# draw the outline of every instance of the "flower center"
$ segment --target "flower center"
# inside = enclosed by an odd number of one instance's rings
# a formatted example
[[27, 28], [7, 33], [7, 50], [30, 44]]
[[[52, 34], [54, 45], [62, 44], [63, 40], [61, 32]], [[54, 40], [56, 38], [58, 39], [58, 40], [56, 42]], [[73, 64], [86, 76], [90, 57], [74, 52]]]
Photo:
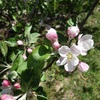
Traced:
[[72, 59], [72, 55], [73, 54], [69, 53], [68, 52], [67, 57], [69, 60]]

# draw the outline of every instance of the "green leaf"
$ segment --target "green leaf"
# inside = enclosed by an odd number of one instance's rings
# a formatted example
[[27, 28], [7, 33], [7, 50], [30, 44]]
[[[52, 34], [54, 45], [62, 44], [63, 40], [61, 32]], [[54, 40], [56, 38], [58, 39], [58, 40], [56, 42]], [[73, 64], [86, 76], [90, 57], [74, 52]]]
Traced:
[[34, 71], [31, 69], [26, 69], [26, 70], [22, 72], [21, 77], [21, 87], [24, 92], [28, 91], [31, 87], [36, 88], [38, 87], [40, 80], [40, 78], [37, 72], [38, 71]]
[[6, 43], [4, 41], [0, 41], [0, 50], [4, 57], [6, 57], [8, 52], [8, 48]]
[[32, 29], [32, 26], [27, 25], [25, 28], [25, 32], [24, 33], [25, 37], [29, 37], [31, 29]]
[[43, 66], [46, 60], [50, 58], [50, 54], [48, 49], [47, 46], [37, 46], [29, 56], [28, 59], [28, 67], [31, 68], [37, 68], [35, 67], [43, 68]]
[[17, 43], [16, 38], [9, 38], [9, 40], [8, 41], [4, 41], [6, 42], [8, 46], [13, 47], [17, 46]]
[[8, 76], [11, 80], [13, 83], [15, 80], [18, 76], [17, 72], [15, 71], [14, 71], [10, 72], [10, 74]]
[[46, 73], [44, 71], [42, 74], [41, 80], [42, 82], [46, 81]]
[[38, 39], [38, 37], [41, 35], [38, 33], [33, 33], [29, 35], [29, 43], [36, 43]]
[[22, 56], [22, 52], [21, 52], [14, 61], [12, 66], [12, 70], [16, 70], [20, 67], [23, 62], [24, 64], [24, 60]]
[[17, 71], [21, 76], [21, 73], [27, 69], [27, 62], [23, 62], [24, 63], [20, 64], [20, 67], [18, 67]]
[[[46, 60], [49, 59], [50, 55], [49, 51], [48, 53], [48, 48], [45, 46], [37, 46], [29, 56], [28, 59], [27, 67], [29, 68], [27, 70], [26, 69], [27, 73], [26, 72], [21, 72], [24, 73], [23, 76], [26, 74], [26, 76], [28, 74], [30, 76], [28, 78], [28, 82], [31, 82], [31, 84], [28, 83], [29, 87], [31, 85], [35, 90], [38, 86], [40, 81], [42, 71]], [[29, 72], [27, 71], [28, 70], [30, 71], [29, 74], [28, 73]], [[27, 82], [26, 78], [25, 81]], [[23, 81], [22, 83], [24, 84]]]
[[67, 21], [67, 23], [69, 26], [73, 26], [74, 24], [71, 18]]

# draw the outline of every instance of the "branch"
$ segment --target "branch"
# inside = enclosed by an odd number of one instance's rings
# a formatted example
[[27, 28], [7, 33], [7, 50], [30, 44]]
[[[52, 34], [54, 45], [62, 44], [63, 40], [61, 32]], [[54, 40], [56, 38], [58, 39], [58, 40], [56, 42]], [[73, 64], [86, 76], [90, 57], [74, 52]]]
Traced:
[[46, 65], [48, 66], [44, 68], [43, 71], [45, 71], [52, 66], [52, 64], [58, 59], [56, 58], [55, 57], [49, 65]]
[[95, 0], [95, 1], [91, 8], [90, 9], [90, 10], [85, 18], [82, 22], [80, 26], [80, 30], [81, 30], [89, 17], [98, 3], [99, 3], [99, 0]]

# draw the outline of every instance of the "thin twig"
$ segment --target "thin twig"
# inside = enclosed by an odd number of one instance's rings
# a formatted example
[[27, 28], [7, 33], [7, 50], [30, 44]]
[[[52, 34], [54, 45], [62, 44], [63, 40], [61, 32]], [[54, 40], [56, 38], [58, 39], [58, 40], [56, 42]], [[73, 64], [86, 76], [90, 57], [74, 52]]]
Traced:
[[99, 3], [99, 0], [95, 0], [95, 1], [90, 9], [90, 10], [85, 18], [82, 22], [80, 26], [80, 30], [81, 30], [89, 17], [98, 3]]
[[45, 71], [52, 66], [52, 64], [58, 59], [56, 58], [55, 57], [49, 65], [46, 65], [48, 66], [44, 68], [43, 71]]

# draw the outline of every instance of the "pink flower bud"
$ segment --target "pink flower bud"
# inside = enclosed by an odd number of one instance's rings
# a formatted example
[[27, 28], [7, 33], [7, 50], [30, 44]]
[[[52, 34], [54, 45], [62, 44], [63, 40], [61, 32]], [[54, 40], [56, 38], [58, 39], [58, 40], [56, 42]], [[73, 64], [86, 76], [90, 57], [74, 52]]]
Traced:
[[13, 96], [12, 95], [4, 94], [2, 96], [1, 94], [0, 100], [15, 100]]
[[15, 89], [20, 89], [20, 84], [19, 83], [15, 83], [14, 86]]
[[73, 38], [77, 36], [80, 30], [79, 30], [78, 26], [71, 26], [70, 28], [69, 26], [67, 32], [70, 37]]
[[2, 85], [2, 86], [7, 87], [9, 87], [11, 84], [9, 80], [3, 80]]
[[87, 72], [89, 68], [89, 67], [86, 63], [82, 62], [80, 62], [78, 66], [79, 70], [82, 72]]
[[32, 53], [33, 49], [32, 51], [32, 48], [28, 48], [27, 51], [28, 53]]
[[58, 39], [58, 36], [56, 30], [52, 28], [51, 27], [48, 31], [47, 35], [46, 33], [46, 38], [51, 41], [53, 42], [54, 41]]
[[17, 43], [19, 45], [23, 45], [23, 41], [22, 40], [18, 40]]
[[60, 46], [59, 42], [58, 41], [57, 39], [55, 42], [52, 42], [52, 47], [56, 50], [58, 50]]
[[24, 59], [25, 61], [27, 58], [26, 54], [23, 54], [22, 56]]

